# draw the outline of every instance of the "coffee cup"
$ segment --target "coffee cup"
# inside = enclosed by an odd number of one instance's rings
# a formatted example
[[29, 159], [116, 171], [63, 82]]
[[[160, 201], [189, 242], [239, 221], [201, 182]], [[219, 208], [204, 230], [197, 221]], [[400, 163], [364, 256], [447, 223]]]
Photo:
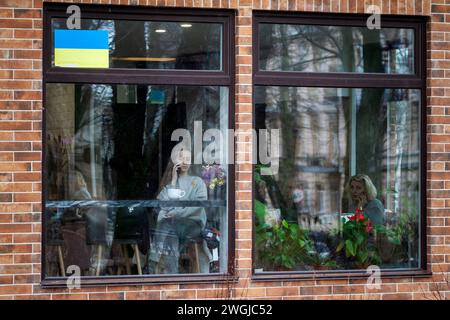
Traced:
[[179, 199], [185, 196], [186, 192], [184, 190], [175, 188], [169, 188], [168, 190], [168, 194], [169, 198], [173, 200], [178, 199]]

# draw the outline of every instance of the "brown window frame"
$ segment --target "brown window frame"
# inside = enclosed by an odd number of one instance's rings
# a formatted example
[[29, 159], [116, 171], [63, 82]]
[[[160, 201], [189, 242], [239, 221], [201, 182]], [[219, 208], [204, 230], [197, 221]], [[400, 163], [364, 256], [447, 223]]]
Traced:
[[[113, 69], [87, 68], [70, 68], [52, 67], [51, 56], [53, 47], [51, 39], [51, 19], [56, 18], [66, 18], [70, 15], [66, 14], [67, 7], [73, 3], [43, 3], [43, 75], [42, 98], [44, 107], [46, 100], [46, 83], [76, 83], [123, 84], [170, 85], [205, 85], [225, 86], [229, 88], [228, 129], [234, 129], [235, 117], [234, 111], [235, 91], [235, 49], [234, 44], [235, 10], [223, 9], [201, 9], [159, 8], [152, 7], [88, 4], [77, 4], [81, 10], [81, 18], [141, 20], [175, 21], [182, 19], [187, 21], [220, 23], [223, 25], [222, 62], [223, 70], [217, 71], [134, 69], [117, 68]], [[234, 279], [235, 271], [233, 267], [235, 256], [235, 169], [234, 164], [228, 164], [229, 175], [227, 184], [228, 190], [227, 206], [228, 226], [227, 272], [223, 273], [205, 274], [149, 275], [114, 276], [86, 276], [81, 277], [81, 286], [116, 285], [137, 285], [171, 283], [199, 283], [226, 282]], [[46, 253], [45, 236], [45, 208], [47, 189], [47, 183], [45, 179], [47, 170], [45, 157], [46, 151], [46, 112], [45, 107], [43, 113], [42, 194], [42, 200], [41, 222], [42, 226], [41, 255], [41, 286], [45, 288], [58, 287], [66, 287], [68, 277], [46, 277], [45, 272], [45, 257]]]
[[[426, 130], [427, 121], [426, 116], [427, 96], [426, 87], [427, 65], [427, 57], [426, 46], [427, 42], [426, 31], [427, 17], [421, 16], [391, 15], [381, 15], [381, 27], [404, 28], [414, 28], [414, 74], [392, 74], [336, 72], [322, 73], [279, 71], [260, 71], [259, 66], [259, 42], [258, 27], [260, 23], [294, 24], [366, 27], [366, 21], [370, 15], [366, 14], [297, 13], [287, 12], [253, 11], [253, 88], [257, 86], [329, 87], [352, 88], [394, 88], [417, 89], [421, 90], [420, 127], [420, 193], [420, 246], [420, 268], [406, 269], [381, 269], [381, 277], [425, 277], [431, 275], [431, 268], [427, 261], [427, 204], [426, 191], [427, 169], [426, 157], [427, 153]], [[336, 279], [367, 278], [368, 274], [364, 271], [359, 270], [305, 271], [277, 272], [266, 272], [256, 274], [252, 269], [252, 279], [256, 281], [272, 281], [306, 279]], [[252, 242], [255, 243], [255, 212], [252, 216], [253, 228], [253, 235]], [[253, 246], [252, 255], [252, 261], [256, 259], [255, 246]], [[255, 114], [255, 100], [253, 95], [253, 114]], [[252, 194], [256, 193], [254, 179]], [[254, 208], [254, 196], [252, 196], [252, 208]], [[257, 127], [253, 118], [253, 128]]]

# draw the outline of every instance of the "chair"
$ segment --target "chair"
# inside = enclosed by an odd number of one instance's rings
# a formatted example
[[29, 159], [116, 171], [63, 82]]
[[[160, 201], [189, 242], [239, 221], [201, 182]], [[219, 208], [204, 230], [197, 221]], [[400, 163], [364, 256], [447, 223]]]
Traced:
[[58, 263], [60, 276], [65, 277], [65, 266], [63, 253], [63, 249], [64, 241], [62, 231], [62, 223], [60, 218], [62, 214], [59, 208], [57, 212], [46, 211], [47, 216], [46, 221], [47, 221], [46, 230], [46, 245], [51, 246], [56, 248], [57, 252], [58, 260], [57, 258]]
[[[115, 241], [120, 247], [121, 254], [124, 260], [126, 272], [127, 274], [131, 274], [131, 266], [128, 248], [128, 245], [132, 245], [131, 246], [133, 250], [133, 254], [136, 258], [136, 264], [137, 270], [139, 275], [142, 275], [142, 266], [140, 256], [140, 252], [138, 246], [138, 244], [136, 240], [119, 239], [115, 239]], [[119, 265], [117, 269], [117, 275], [121, 275], [121, 266]]]
[[[131, 246], [136, 260], [137, 273], [142, 276], [142, 265], [140, 255], [139, 244], [146, 243], [145, 239], [146, 221], [146, 217], [147, 213], [145, 208], [120, 208], [117, 213], [114, 236], [114, 243], [118, 244], [120, 247], [121, 254], [123, 258], [127, 274], [131, 274], [131, 264], [128, 250], [128, 246]], [[121, 266], [119, 265], [116, 273], [121, 274]]]
[[186, 246], [187, 256], [189, 257], [189, 261], [193, 261], [194, 263], [193, 264], [194, 268], [190, 271], [193, 273], [200, 273], [200, 261], [199, 254], [201, 249], [202, 251], [202, 243], [203, 239], [189, 239]]
[[111, 208], [97, 207], [90, 208], [85, 212], [86, 224], [86, 244], [96, 246], [96, 253], [95, 272], [95, 276], [99, 276], [102, 268], [102, 258], [107, 245], [109, 243], [108, 238], [108, 233], [111, 222], [115, 220], [115, 212]]

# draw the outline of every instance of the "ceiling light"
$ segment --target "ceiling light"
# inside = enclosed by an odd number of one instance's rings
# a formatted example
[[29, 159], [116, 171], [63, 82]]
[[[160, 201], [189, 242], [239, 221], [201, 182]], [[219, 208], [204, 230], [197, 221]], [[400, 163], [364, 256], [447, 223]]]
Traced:
[[164, 33], [167, 31], [164, 29], [156, 29], [155, 32], [160, 33]]
[[182, 22], [181, 27], [185, 28], [189, 28], [192, 27], [192, 24], [187, 23], [183, 23]]

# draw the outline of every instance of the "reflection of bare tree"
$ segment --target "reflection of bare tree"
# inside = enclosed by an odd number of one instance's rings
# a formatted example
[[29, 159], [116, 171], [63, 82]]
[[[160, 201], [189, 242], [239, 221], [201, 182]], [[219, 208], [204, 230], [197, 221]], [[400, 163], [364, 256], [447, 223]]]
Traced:
[[[397, 89], [357, 88], [353, 89], [268, 87], [256, 91], [257, 115], [257, 127], [280, 128], [282, 132], [280, 171], [275, 183], [281, 195], [271, 192], [270, 201], [285, 214], [292, 208], [291, 192], [294, 185], [300, 185], [304, 192], [303, 210], [313, 215], [334, 210], [333, 202], [340, 202], [332, 192], [342, 190], [346, 181], [352, 174], [365, 173], [371, 177], [378, 190], [378, 196], [395, 220], [401, 212], [416, 213], [417, 206], [409, 207], [405, 200], [409, 197], [415, 200], [418, 195], [418, 184], [413, 181], [418, 179], [419, 122], [414, 116], [418, 102], [412, 90]], [[322, 72], [343, 72], [412, 73], [412, 32], [406, 29], [368, 30], [364, 28], [354, 28], [290, 25], [263, 25], [260, 31], [266, 36], [261, 41], [261, 66], [264, 70]], [[407, 249], [409, 257], [414, 257], [416, 249], [412, 247]], [[259, 110], [263, 104], [265, 109], [264, 118]], [[344, 210], [349, 205], [343, 204]]]
[[113, 133], [112, 106], [112, 87], [107, 85], [84, 85], [76, 88], [79, 93], [79, 100], [75, 114], [76, 120], [76, 131], [74, 135], [74, 156], [76, 160], [76, 169], [81, 171], [88, 181], [89, 187], [94, 197], [99, 198], [113, 198], [114, 194], [113, 173], [108, 164], [114, 153], [114, 145], [111, 138]]
[[[381, 179], [380, 174], [384, 155], [382, 151], [386, 128], [386, 122], [385, 113], [383, 109], [383, 103], [384, 89], [379, 89], [371, 88], [369, 89], [362, 89], [361, 100], [357, 114], [356, 125], [357, 134], [356, 135], [356, 145], [357, 155], [356, 162], [357, 173], [364, 173], [369, 175], [379, 191], [381, 185]], [[380, 30], [361, 30], [364, 40], [363, 39], [364, 65], [364, 70], [373, 70], [373, 72], [383, 72], [382, 57], [382, 49], [380, 43]]]
[[[261, 24], [260, 29], [262, 34], [260, 48], [261, 65], [263, 69], [272, 70], [322, 72], [375, 72], [398, 73], [409, 73], [413, 72], [412, 55], [413, 36], [410, 29], [395, 29], [385, 28], [381, 30], [369, 30], [365, 28], [353, 27], [326, 26], [308, 25], [279, 25]], [[381, 64], [382, 68], [371, 68], [370, 63]], [[371, 59], [376, 53], [381, 53], [380, 59], [376, 60]], [[375, 48], [374, 52], [369, 51], [371, 46]], [[288, 50], [284, 51], [287, 46]], [[377, 47], [381, 48], [380, 52]]]
[[[309, 42], [308, 46], [314, 50], [320, 49], [331, 54], [328, 59], [339, 57], [342, 59], [342, 49], [338, 42], [336, 37], [340, 35], [333, 31], [334, 27], [312, 26], [295, 26], [293, 27], [299, 30], [296, 36]], [[328, 41], [324, 41], [324, 38], [330, 40]], [[319, 60], [324, 58], [322, 56]]]
[[395, 132], [396, 136], [395, 151], [396, 158], [395, 167], [395, 180], [394, 191], [395, 189], [394, 197], [393, 212], [399, 212], [400, 206], [400, 195], [402, 192], [401, 188], [402, 186], [402, 178], [401, 180], [402, 172], [402, 161], [404, 153], [403, 146], [405, 141], [407, 112], [406, 108], [408, 107], [406, 101], [398, 101], [397, 105], [398, 115], [396, 128]]
[[[291, 116], [291, 96], [292, 92], [296, 88], [280, 87], [280, 121], [282, 124], [281, 136], [283, 142], [280, 163], [280, 168], [284, 168], [279, 173], [278, 185], [283, 196], [281, 200], [281, 207], [287, 220], [297, 222], [296, 212], [293, 212], [292, 203], [289, 198], [283, 198], [287, 195], [290, 196], [293, 188], [292, 181], [289, 177], [293, 171], [295, 173], [295, 158], [290, 150], [295, 150], [296, 139], [295, 134], [296, 119]], [[287, 56], [289, 50], [287, 41], [283, 40], [281, 44], [282, 56]], [[286, 39], [287, 29], [287, 25], [283, 25], [280, 27], [281, 39]], [[287, 59], [282, 59], [282, 69], [286, 68], [288, 63]]]

